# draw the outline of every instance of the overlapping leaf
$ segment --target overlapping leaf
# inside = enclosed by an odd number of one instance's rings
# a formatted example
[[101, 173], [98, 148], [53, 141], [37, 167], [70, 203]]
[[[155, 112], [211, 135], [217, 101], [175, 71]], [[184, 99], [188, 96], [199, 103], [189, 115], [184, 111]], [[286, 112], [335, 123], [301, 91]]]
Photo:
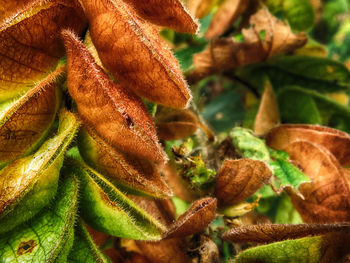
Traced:
[[77, 104], [79, 113], [85, 124], [94, 128], [99, 135], [112, 146], [119, 150], [145, 158], [161, 162], [165, 160], [165, 154], [158, 142], [155, 128], [153, 122], [141, 100], [132, 93], [121, 86], [112, 82], [102, 68], [96, 64], [93, 58], [84, 45], [78, 40], [76, 36], [69, 31], [64, 31], [63, 34], [67, 51], [68, 59], [68, 88], [71, 95]]
[[250, 17], [250, 28], [241, 30], [244, 37], [244, 42], [237, 42], [232, 38], [224, 38], [213, 41], [205, 51], [194, 56], [195, 69], [192, 73], [194, 78], [201, 78], [214, 73], [219, 72], [257, 62], [263, 61], [275, 55], [290, 52], [299, 47], [305, 44], [307, 39], [304, 33], [293, 34], [289, 27], [270, 14], [267, 9], [263, 8]]
[[156, 115], [155, 122], [157, 128], [157, 132], [160, 139], [167, 140], [175, 140], [184, 138], [191, 135], [198, 129], [199, 125], [199, 121], [196, 115], [189, 110], [185, 109], [175, 109], [162, 107], [158, 110]]
[[0, 122], [0, 153], [0, 163], [5, 163], [22, 156], [35, 149], [48, 132], [55, 118], [60, 102], [60, 93], [58, 87], [59, 83], [58, 79], [63, 72], [63, 68], [61, 67], [22, 96], [13, 101], [10, 101], [1, 105]]
[[198, 29], [198, 25], [192, 16], [188, 13], [181, 0], [153, 0], [149, 1], [137, 0], [123, 0], [132, 6], [142, 18], [160, 26], [165, 26], [173, 29], [180, 32], [190, 33], [194, 34]]
[[81, 197], [80, 206], [81, 214], [85, 221], [97, 230], [116, 236], [141, 240], [159, 240], [165, 231], [165, 227], [154, 218], [141, 209], [121, 192], [112, 184], [100, 174], [82, 163], [71, 161], [73, 163], [66, 170], [72, 170], [81, 180], [80, 197]]
[[53, 205], [43, 209], [36, 217], [10, 232], [0, 235], [0, 258], [1, 262], [66, 262], [69, 251], [73, 244], [74, 232], [74, 226], [78, 203], [77, 204], [78, 194], [78, 180], [70, 175], [60, 181], [59, 189], [56, 197], [54, 200]]
[[45, 206], [46, 206], [56, 193], [59, 174], [63, 161], [65, 151], [73, 139], [78, 128], [79, 124], [75, 115], [64, 110], [60, 115], [60, 124], [58, 134], [53, 138], [45, 142], [38, 151], [31, 155], [17, 160], [13, 162], [3, 169], [0, 174], [0, 233], [10, 230], [17, 225], [31, 218]]
[[104, 0], [96, 1], [84, 0], [82, 2], [86, 13], [90, 23], [90, 32], [92, 41], [96, 47], [100, 58], [104, 65], [116, 78], [124, 86], [132, 90], [137, 94], [158, 103], [173, 107], [181, 108], [185, 108], [191, 98], [187, 85], [182, 76], [178, 63], [164, 42], [159, 38], [158, 33], [153, 27], [142, 19], [133, 14], [133, 9], [121, 0]]
[[162, 178], [158, 169], [153, 162], [135, 156], [130, 154], [123, 153], [112, 147], [96, 134], [93, 130], [86, 127], [80, 132], [78, 144], [81, 155], [86, 162], [109, 178], [114, 183], [130, 192], [140, 193], [153, 196], [160, 198], [166, 198], [171, 196], [172, 192]]
[[22, 9], [16, 10], [16, 14], [9, 18], [4, 20], [0, 26], [0, 102], [16, 96], [20, 93], [27, 90], [32, 87], [34, 83], [40, 80], [47, 75], [50, 71], [54, 69], [60, 57], [63, 56], [64, 50], [61, 42], [59, 33], [62, 28], [68, 27], [80, 33], [85, 26], [84, 18], [81, 10], [75, 2], [55, 0], [47, 1], [37, 0], [26, 6]]

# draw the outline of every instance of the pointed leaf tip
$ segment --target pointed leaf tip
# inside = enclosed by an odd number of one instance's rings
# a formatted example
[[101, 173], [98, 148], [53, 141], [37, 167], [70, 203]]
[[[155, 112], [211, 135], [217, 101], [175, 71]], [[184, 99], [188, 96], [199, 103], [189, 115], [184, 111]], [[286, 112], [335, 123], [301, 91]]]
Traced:
[[61, 32], [66, 46], [68, 61], [68, 89], [70, 94], [77, 103], [79, 114], [86, 125], [93, 127], [100, 136], [108, 143], [119, 150], [147, 159], [159, 162], [163, 162], [167, 159], [166, 155], [158, 141], [155, 126], [147, 110], [140, 99], [131, 92], [119, 85], [111, 81], [108, 76], [101, 67], [96, 64], [92, 56], [82, 42], [70, 31], [65, 30]]

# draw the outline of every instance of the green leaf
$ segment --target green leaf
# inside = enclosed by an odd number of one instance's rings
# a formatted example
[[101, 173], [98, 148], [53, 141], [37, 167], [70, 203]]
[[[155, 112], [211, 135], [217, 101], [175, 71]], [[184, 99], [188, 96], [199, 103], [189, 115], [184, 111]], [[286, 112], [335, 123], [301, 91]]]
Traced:
[[0, 262], [6, 262], [10, 263], [15, 262], [65, 262], [69, 251], [73, 244], [74, 232], [74, 225], [77, 208], [78, 184], [77, 178], [70, 176], [66, 176], [60, 183], [58, 193], [51, 206], [44, 209], [35, 217], [31, 220], [19, 226], [10, 232], [0, 236]]
[[295, 210], [293, 205], [288, 195], [284, 194], [283, 194], [279, 200], [276, 215], [274, 222], [276, 223], [285, 224], [298, 224], [303, 222], [301, 218], [299, 213]]
[[[299, 112], [298, 106], [302, 107], [300, 104], [301, 102], [294, 104], [297, 99], [305, 98], [309, 98], [314, 101], [314, 105], [319, 113], [322, 121], [318, 124], [328, 125], [337, 128], [341, 128], [342, 130], [349, 131], [350, 127], [350, 108], [335, 101], [325, 95], [312, 90], [305, 89], [297, 86], [289, 86], [281, 89], [278, 95], [278, 99], [281, 110], [281, 115], [283, 120], [293, 123], [312, 123], [311, 117], [297, 118], [302, 114], [311, 115], [311, 112], [302, 109], [302, 112]], [[348, 124], [342, 127], [338, 127], [332, 123], [335, 117], [343, 121], [343, 123]], [[312, 106], [310, 104], [303, 107], [305, 108], [309, 108]], [[290, 111], [293, 106], [294, 110]], [[285, 118], [287, 114], [287, 120]]]
[[244, 251], [238, 255], [234, 262], [236, 263], [257, 262], [282, 263], [280, 262], [317, 263], [321, 259], [322, 237], [317, 236], [315, 237], [310, 237], [273, 243], [268, 245], [258, 246]]
[[68, 262], [72, 262], [81, 263], [81, 262], [88, 263], [110, 263], [111, 261], [94, 243], [85, 227], [83, 225], [81, 221], [76, 225], [75, 232], [73, 247], [68, 256]]
[[265, 0], [266, 4], [272, 11], [274, 13], [282, 12], [284, 17], [287, 19], [290, 25], [293, 30], [301, 31], [305, 31], [311, 28], [314, 24], [315, 16], [314, 10], [310, 0]]
[[12, 229], [17, 225], [31, 218], [43, 208], [54, 197], [57, 190], [57, 186], [60, 169], [62, 165], [65, 151], [73, 139], [79, 126], [78, 121], [74, 114], [67, 111], [62, 111], [60, 115], [58, 134], [55, 137], [47, 141], [41, 146], [37, 152], [29, 156], [14, 161], [0, 172], [0, 229], [0, 233], [8, 231]]
[[138, 206], [111, 183], [100, 174], [81, 162], [70, 160], [70, 165], [67, 169], [72, 171], [81, 179], [80, 196], [80, 211], [83, 218], [87, 223], [97, 230], [111, 235], [126, 238], [141, 240], [159, 240], [165, 231], [165, 227]]
[[284, 86], [291, 85], [295, 85], [307, 89], [316, 90], [320, 92], [350, 91], [350, 72], [343, 64], [330, 59], [324, 58], [305, 56], [280, 56], [272, 59], [264, 63], [261, 63], [245, 67], [238, 72], [237, 73], [241, 78], [253, 86], [258, 89], [262, 89], [263, 81], [267, 74], [276, 92]]
[[204, 109], [202, 114], [205, 119], [219, 132], [226, 131], [234, 127], [235, 123], [239, 123], [244, 119], [245, 115], [245, 110], [243, 106], [242, 100], [242, 96], [236, 91], [230, 90], [212, 100], [208, 103]]
[[233, 143], [236, 149], [243, 157], [262, 161], [269, 162], [270, 159], [269, 152], [265, 144], [264, 140], [261, 139], [253, 135], [251, 131], [247, 129], [239, 127], [235, 127], [230, 133]]
[[275, 178], [276, 176], [279, 180], [275, 180], [274, 183], [275, 187], [282, 189], [288, 186], [292, 187], [297, 192], [300, 185], [307, 182], [311, 182], [311, 180], [299, 170], [299, 169], [289, 162], [289, 156], [287, 153], [275, 150], [269, 148], [271, 159], [269, 164], [273, 171]]

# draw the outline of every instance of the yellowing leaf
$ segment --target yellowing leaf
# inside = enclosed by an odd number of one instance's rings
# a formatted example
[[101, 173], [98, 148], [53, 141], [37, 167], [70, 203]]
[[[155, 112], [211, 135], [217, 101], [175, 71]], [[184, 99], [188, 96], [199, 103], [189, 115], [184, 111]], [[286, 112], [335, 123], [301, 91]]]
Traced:
[[139, 240], [159, 240], [161, 236], [166, 230], [165, 226], [147, 213], [121, 192], [111, 183], [100, 174], [82, 163], [71, 160], [71, 164], [67, 167], [67, 171], [71, 171], [80, 178], [81, 182], [80, 201], [80, 209], [83, 219], [90, 225], [97, 230], [114, 236]]
[[194, 34], [198, 29], [198, 24], [185, 8], [181, 0], [151, 0], [147, 1], [139, 0], [123, 0], [132, 6], [142, 18], [160, 26], [165, 26], [173, 29], [180, 32], [190, 33]]
[[97, 1], [83, 0], [83, 6], [90, 23], [90, 30], [91, 38], [98, 52], [100, 58], [105, 67], [109, 70], [122, 85], [133, 91], [137, 94], [155, 102], [169, 106], [178, 108], [182, 108], [186, 107], [191, 97], [190, 93], [184, 80], [177, 61], [165, 43], [160, 38], [156, 29], [140, 18], [133, 14], [133, 9], [121, 0], [101, 0]]
[[67, 27], [73, 29], [79, 33], [84, 29], [85, 23], [81, 9], [75, 4], [70, 1], [39, 1], [39, 0], [17, 12], [17, 14], [5, 20], [0, 26], [0, 102], [16, 96], [20, 93], [29, 89], [37, 82], [47, 75], [50, 71], [54, 69], [60, 57], [63, 56], [64, 50], [60, 38], [60, 30]]
[[60, 182], [57, 194], [52, 205], [45, 208], [36, 216], [30, 221], [24, 223], [19, 227], [11, 231], [0, 236], [0, 262], [40, 262], [44, 263], [53, 262], [67, 262], [67, 256], [73, 244], [74, 234], [74, 227], [78, 204], [78, 189], [79, 183], [77, 179], [71, 176], [65, 176]]
[[79, 133], [79, 150], [83, 158], [86, 162], [109, 178], [110, 180], [121, 188], [132, 193], [140, 193], [160, 198], [168, 198], [172, 196], [172, 192], [162, 178], [158, 169], [153, 162], [128, 154], [121, 152], [112, 147], [101, 138], [91, 129], [86, 128]]
[[68, 58], [68, 89], [71, 95], [76, 102], [78, 107], [79, 114], [86, 125], [94, 128], [101, 137], [112, 146], [121, 151], [154, 161], [163, 162], [166, 158], [165, 154], [158, 141], [154, 124], [140, 98], [121, 86], [112, 82], [100, 66], [97, 65], [91, 55], [83, 44], [78, 40], [76, 36], [69, 31], [64, 31], [62, 34], [65, 42]]
[[0, 116], [0, 147], [0, 163], [5, 163], [22, 156], [30, 152], [35, 149], [48, 132], [55, 118], [59, 106], [60, 100], [59, 83], [58, 79], [63, 72], [63, 67], [57, 69], [54, 73], [50, 74], [47, 78], [40, 82], [32, 89], [14, 101], [10, 101], [1, 105]]
[[45, 206], [54, 196], [56, 192], [59, 174], [63, 161], [65, 151], [74, 137], [79, 125], [75, 115], [64, 110], [60, 115], [60, 123], [58, 133], [55, 137], [47, 141], [40, 147], [38, 151], [31, 155], [12, 162], [0, 172], [0, 233], [10, 230], [19, 224], [31, 218]]

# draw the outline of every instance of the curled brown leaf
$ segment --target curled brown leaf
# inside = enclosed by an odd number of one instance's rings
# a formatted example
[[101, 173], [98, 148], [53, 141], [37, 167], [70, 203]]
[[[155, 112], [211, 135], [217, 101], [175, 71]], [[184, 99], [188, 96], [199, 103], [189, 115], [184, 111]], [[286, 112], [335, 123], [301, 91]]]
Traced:
[[350, 135], [344, 132], [327, 127], [320, 126], [316, 125], [296, 124], [285, 124], [277, 127], [271, 130], [267, 136], [266, 141], [269, 146], [279, 150], [282, 150], [290, 143], [301, 140], [309, 141], [321, 145], [329, 150], [339, 161], [341, 165], [345, 166], [350, 165]]
[[215, 215], [217, 200], [214, 198], [204, 198], [194, 202], [191, 206], [185, 213], [180, 216], [176, 222], [171, 225], [168, 231], [165, 235], [166, 238], [183, 237], [194, 234], [198, 233], [206, 228], [210, 223], [214, 219]]
[[220, 206], [237, 204], [243, 201], [256, 192], [260, 188], [265, 184], [266, 184], [272, 175], [272, 173], [268, 166], [264, 162], [250, 159], [239, 159], [237, 160], [226, 160], [223, 164], [217, 175], [216, 186], [215, 194], [217, 198]]
[[336, 224], [271, 224], [251, 225], [247, 225], [239, 227], [233, 228], [225, 232], [222, 236], [225, 240], [235, 243], [243, 243], [247, 242], [262, 243], [267, 243], [280, 241], [288, 239], [295, 239], [310, 236], [322, 235], [332, 233], [339, 232], [343, 233], [350, 232], [350, 223], [338, 223]]
[[[191, 74], [190, 78], [196, 80], [217, 72], [219, 72], [253, 63], [263, 61], [274, 55], [290, 52], [304, 45], [307, 40], [306, 33], [293, 34], [289, 26], [286, 25], [275, 17], [271, 15], [267, 9], [263, 8], [249, 18], [250, 28], [241, 30], [244, 37], [244, 42], [237, 42], [232, 38], [227, 38], [217, 39], [211, 42], [208, 48], [204, 51], [194, 56], [194, 61], [195, 69]], [[259, 35], [264, 32], [264, 36]]]
[[68, 3], [71, 1], [40, 1], [38, 0], [24, 6], [23, 9], [16, 10], [15, 14], [4, 20], [0, 27], [0, 100], [5, 100], [13, 97], [24, 91], [28, 90], [35, 82], [39, 81], [43, 78], [52, 70], [54, 70], [59, 59], [64, 53], [64, 49], [60, 39], [60, 30], [63, 28], [70, 28], [78, 33], [81, 33], [86, 24], [81, 9], [73, 3]]
[[159, 138], [165, 140], [175, 140], [184, 138], [193, 134], [197, 130], [199, 126], [199, 122], [197, 116], [189, 110], [185, 109], [177, 109], [162, 107], [157, 112], [155, 120], [156, 125]]
[[4, 163], [24, 155], [35, 149], [40, 142], [46, 135], [54, 121], [60, 102], [60, 92], [58, 87], [59, 83], [58, 79], [64, 71], [64, 67], [59, 67], [56, 71], [52, 73], [46, 78], [37, 84], [34, 88], [30, 90], [3, 110], [0, 114], [0, 163]]
[[84, 45], [77, 38], [72, 32], [65, 30], [62, 34], [64, 39], [67, 52], [68, 62], [68, 89], [70, 94], [77, 103], [79, 113], [85, 124], [94, 128], [99, 135], [108, 143], [119, 150], [144, 158], [160, 162], [165, 161], [166, 156], [158, 141], [154, 124], [140, 98], [121, 86], [112, 82], [102, 68], [96, 64], [93, 58]]
[[300, 214], [304, 222], [326, 223], [350, 221], [350, 196], [349, 185], [344, 174], [343, 168], [339, 164], [336, 158], [324, 147], [307, 141], [296, 141], [286, 146], [285, 150], [290, 156], [290, 157], [312, 181], [311, 183], [305, 183], [299, 187], [299, 191], [305, 198], [304, 200], [299, 196], [292, 192], [290, 192], [292, 198], [292, 202]]
[[129, 7], [126, 3], [120, 0], [81, 0], [90, 23], [90, 30], [91, 38], [105, 67], [111, 72], [122, 85], [132, 90], [137, 94], [155, 102], [169, 106], [178, 108], [182, 108], [186, 107], [191, 97], [190, 92], [184, 79], [177, 61], [169, 49], [164, 41], [160, 39], [157, 31], [149, 24], [142, 19], [133, 14], [133, 9]]
[[189, 33], [193, 34], [197, 32], [198, 28], [198, 24], [192, 16], [191, 16], [182, 3], [181, 0], [151, 0], [147, 1], [141, 0], [123, 0], [132, 6], [142, 18], [160, 26], [165, 26], [180, 32]]
[[152, 162], [130, 154], [124, 153], [112, 147], [107, 143], [91, 128], [86, 127], [80, 131], [78, 144], [81, 155], [86, 162], [94, 168], [102, 173], [114, 183], [121, 187], [133, 192], [140, 193], [160, 198], [168, 198], [172, 196], [172, 192], [161, 176], [156, 165]]

